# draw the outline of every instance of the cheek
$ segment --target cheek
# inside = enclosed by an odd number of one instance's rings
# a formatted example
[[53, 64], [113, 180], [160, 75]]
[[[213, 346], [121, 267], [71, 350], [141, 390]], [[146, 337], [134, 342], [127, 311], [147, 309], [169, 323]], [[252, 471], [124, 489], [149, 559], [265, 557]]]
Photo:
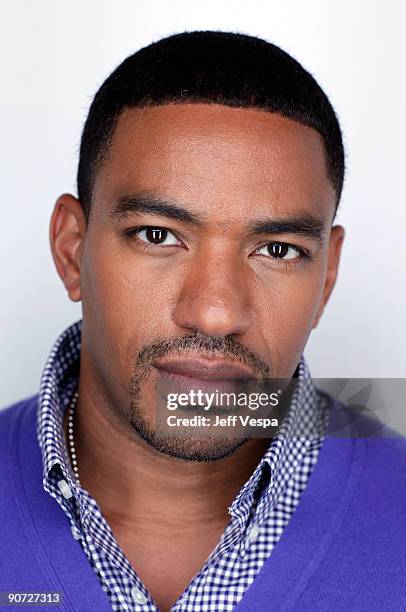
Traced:
[[276, 370], [275, 376], [286, 377], [291, 376], [300, 358], [312, 329], [312, 325], [322, 296], [323, 284], [323, 264], [318, 265], [314, 263], [307, 269], [299, 272], [289, 271], [274, 275], [271, 281], [263, 285], [256, 302], [257, 319], [262, 330], [265, 342], [268, 347]]
[[129, 249], [118, 247], [116, 241], [96, 239], [92, 242], [98, 248], [87, 248], [81, 272], [83, 314], [90, 337], [97, 346], [99, 357], [117, 365], [118, 370], [125, 376], [130, 375], [133, 358], [144, 345], [170, 335], [170, 312], [176, 289], [176, 281], [168, 270], [163, 269], [166, 263], [153, 266], [144, 258]]

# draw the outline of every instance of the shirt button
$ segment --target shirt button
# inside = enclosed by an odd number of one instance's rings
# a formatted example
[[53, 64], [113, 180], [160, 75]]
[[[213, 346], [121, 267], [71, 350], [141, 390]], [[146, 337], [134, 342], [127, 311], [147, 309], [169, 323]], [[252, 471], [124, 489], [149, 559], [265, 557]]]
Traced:
[[74, 539], [76, 540], [80, 540], [81, 536], [81, 534], [79, 530], [75, 525], [71, 526], [71, 531]]
[[143, 592], [139, 589], [137, 587], [133, 587], [131, 590], [131, 595], [136, 602], [141, 605], [146, 603], [147, 602], [147, 598]]
[[62, 479], [58, 483], [58, 487], [60, 490], [64, 498], [68, 500], [69, 499], [73, 497], [73, 493], [72, 493], [71, 489], [66, 481]]
[[248, 533], [247, 539], [247, 543], [249, 543], [251, 542], [259, 536], [260, 530], [259, 526], [256, 524], [254, 524], [251, 528]]

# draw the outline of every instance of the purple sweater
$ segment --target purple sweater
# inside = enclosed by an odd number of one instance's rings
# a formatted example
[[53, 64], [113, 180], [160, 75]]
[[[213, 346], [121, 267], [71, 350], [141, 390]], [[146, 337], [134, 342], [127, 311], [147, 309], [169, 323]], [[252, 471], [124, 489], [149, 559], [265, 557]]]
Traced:
[[[236, 608], [236, 612], [278, 611], [381, 612], [406, 611], [406, 441], [387, 430], [383, 436], [371, 436], [370, 422], [363, 417], [349, 418], [350, 413], [340, 403], [334, 403], [329, 432], [340, 432], [340, 436], [329, 434], [321, 449], [318, 462], [293, 516], [274, 550]], [[62, 592], [63, 604], [58, 606], [47, 605], [47, 610], [68, 610], [80, 612], [101, 612], [112, 609], [80, 545], [72, 536], [67, 519], [59, 504], [43, 491], [41, 457], [36, 435], [37, 395], [0, 413], [0, 592]], [[19, 609], [13, 606], [0, 609]]]

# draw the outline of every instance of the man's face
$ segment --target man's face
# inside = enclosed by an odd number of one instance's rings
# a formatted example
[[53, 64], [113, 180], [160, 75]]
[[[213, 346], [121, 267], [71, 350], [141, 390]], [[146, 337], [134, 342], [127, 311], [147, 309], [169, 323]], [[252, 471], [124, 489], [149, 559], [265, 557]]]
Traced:
[[[312, 328], [318, 320], [334, 284], [343, 233], [339, 225], [331, 230], [336, 198], [327, 175], [325, 153], [319, 133], [294, 121], [265, 111], [204, 104], [171, 104], [141, 109], [128, 109], [120, 116], [109, 153], [96, 177], [89, 221], [86, 229], [79, 204], [62, 195], [58, 206], [67, 206], [78, 221], [80, 241], [77, 253], [77, 283], [64, 276], [71, 299], [83, 299], [82, 360], [91, 371], [97, 385], [125, 419], [151, 443], [166, 452], [192, 458], [192, 449], [178, 440], [154, 442], [154, 414], [165, 392], [183, 391], [189, 386], [218, 387], [223, 378], [272, 376], [279, 379], [292, 377]], [[199, 452], [207, 458], [221, 455], [210, 444], [207, 439]], [[227, 450], [237, 447], [238, 440], [232, 441]]]

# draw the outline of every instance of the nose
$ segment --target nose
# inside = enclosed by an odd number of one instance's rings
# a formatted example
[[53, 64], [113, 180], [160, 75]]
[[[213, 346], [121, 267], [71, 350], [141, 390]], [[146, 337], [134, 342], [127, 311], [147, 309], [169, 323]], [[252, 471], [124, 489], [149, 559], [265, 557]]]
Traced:
[[252, 324], [250, 305], [248, 274], [236, 253], [224, 250], [216, 251], [208, 246], [205, 251], [198, 254], [188, 267], [178, 299], [172, 315], [174, 323], [178, 326], [189, 330], [198, 331], [213, 336], [226, 336], [232, 334], [242, 335], [248, 331]]

